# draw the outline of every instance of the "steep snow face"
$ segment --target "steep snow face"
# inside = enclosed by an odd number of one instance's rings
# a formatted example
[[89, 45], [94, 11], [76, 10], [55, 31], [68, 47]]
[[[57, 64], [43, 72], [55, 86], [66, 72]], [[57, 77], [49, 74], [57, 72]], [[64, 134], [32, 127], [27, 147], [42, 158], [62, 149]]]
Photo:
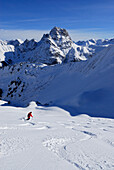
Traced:
[[0, 67], [1, 65], [2, 67], [1, 62], [5, 60], [5, 54], [8, 53], [11, 58], [13, 55], [14, 50], [14, 46], [12, 45], [8, 45], [7, 41], [4, 41], [0, 40]]
[[61, 51], [59, 47], [49, 34], [47, 34], [43, 35], [43, 36], [40, 42], [39, 42], [37, 47], [34, 52], [35, 58], [31, 58], [30, 61], [33, 61], [34, 59], [35, 62], [48, 64], [54, 64], [61, 63], [65, 56], [63, 52], [64, 51]]
[[[72, 114], [70, 115], [75, 115], [83, 113], [86, 113], [92, 116], [107, 117], [109, 117], [114, 118], [114, 108], [113, 104], [114, 98], [114, 81], [113, 77], [114, 73], [114, 46], [112, 45], [111, 45], [98, 54], [92, 58], [85, 62], [73, 63], [72, 63], [71, 67], [70, 65], [62, 71], [61, 70], [62, 73], [57, 76], [54, 81], [50, 83], [50, 86], [49, 86], [42, 91], [40, 92], [39, 97], [40, 101], [46, 103], [50, 102], [48, 101], [53, 101], [55, 105], [57, 105], [67, 110]], [[50, 92], [49, 94], [48, 96], [48, 92]]]
[[97, 73], [105, 71], [110, 68], [113, 68], [114, 64], [114, 45], [109, 45], [109, 46], [105, 48], [91, 58], [89, 58], [87, 62], [83, 63], [82, 61], [79, 65], [79, 67], [77, 67], [77, 71], [79, 68], [79, 71], [82, 67], [84, 68], [80, 71], [84, 72], [82, 73], [93, 74], [93, 77], [96, 72], [97, 72]]
[[113, 84], [114, 82], [113, 78], [114, 68], [114, 45], [110, 45], [110, 46], [104, 49], [104, 50], [86, 61], [76, 62], [58, 65], [53, 66], [49, 66], [29, 63], [16, 64], [10, 67], [6, 67], [0, 70], [0, 74], [2, 77], [0, 78], [1, 82], [0, 86], [1, 90], [1, 98], [5, 100], [9, 101], [14, 105], [22, 106], [26, 106], [31, 100], [44, 105], [56, 105], [61, 107], [69, 111], [72, 115], [76, 115], [82, 113], [87, 113], [92, 116], [114, 117], [113, 113], [114, 113], [113, 107], [114, 95], [114, 88]]

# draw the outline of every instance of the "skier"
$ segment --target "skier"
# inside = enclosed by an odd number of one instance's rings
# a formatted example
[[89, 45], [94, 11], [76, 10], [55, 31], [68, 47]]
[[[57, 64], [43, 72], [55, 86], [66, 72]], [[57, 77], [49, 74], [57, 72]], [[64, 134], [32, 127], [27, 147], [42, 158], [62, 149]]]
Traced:
[[29, 120], [31, 116], [32, 117], [33, 117], [32, 112], [29, 112], [27, 116], [28, 118], [25, 120]]

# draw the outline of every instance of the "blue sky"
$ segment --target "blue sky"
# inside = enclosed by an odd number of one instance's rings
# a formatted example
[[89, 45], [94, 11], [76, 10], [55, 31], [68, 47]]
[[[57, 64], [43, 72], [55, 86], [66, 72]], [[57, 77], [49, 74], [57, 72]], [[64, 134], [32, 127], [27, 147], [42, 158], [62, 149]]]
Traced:
[[48, 31], [54, 27], [55, 26], [56, 26], [67, 29], [76, 41], [76, 36], [78, 41], [79, 39], [98, 38], [110, 38], [114, 36], [114, 0], [18, 0], [0, 0], [0, 39], [8, 38], [8, 35], [10, 39], [10, 34], [15, 37], [17, 33], [17, 38], [21, 38], [21, 35], [24, 36], [23, 32], [31, 39], [33, 34], [33, 38], [36, 38], [35, 36], [38, 32], [39, 36], [37, 38], [39, 37], [45, 32], [43, 31]]

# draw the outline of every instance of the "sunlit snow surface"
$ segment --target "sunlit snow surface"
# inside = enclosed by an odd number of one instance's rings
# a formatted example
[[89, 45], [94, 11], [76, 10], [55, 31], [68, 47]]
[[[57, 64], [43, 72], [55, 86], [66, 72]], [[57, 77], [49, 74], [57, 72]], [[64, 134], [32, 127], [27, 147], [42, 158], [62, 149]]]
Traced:
[[[64, 110], [57, 107], [44, 107], [38, 106], [33, 102], [26, 108], [15, 107], [7, 106], [1, 106], [4, 102], [0, 100], [0, 170], [60, 170], [91, 169], [97, 170], [102, 169], [108, 170], [109, 169], [114, 169], [114, 119], [88, 117], [87, 115], [80, 115], [75, 117], [71, 117], [69, 113]], [[34, 117], [29, 121], [25, 121], [24, 119], [29, 111], [32, 111]]]

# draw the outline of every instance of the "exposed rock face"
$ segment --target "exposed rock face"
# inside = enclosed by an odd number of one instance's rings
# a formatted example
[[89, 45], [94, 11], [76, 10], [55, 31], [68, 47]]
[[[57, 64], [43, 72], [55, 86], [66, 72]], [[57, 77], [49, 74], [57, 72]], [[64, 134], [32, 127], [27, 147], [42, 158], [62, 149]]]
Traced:
[[17, 55], [18, 53], [18, 51], [23, 52], [25, 52], [30, 51], [35, 49], [37, 45], [37, 42], [33, 39], [29, 41], [27, 38], [18, 48], [16, 48]]
[[59, 48], [60, 46], [61, 50], [69, 48], [71, 48], [72, 43], [73, 43], [68, 33], [65, 29], [62, 29], [60, 28], [55, 27], [50, 31], [50, 35], [54, 41], [55, 41]]
[[[57, 28], [59, 27], [54, 27], [50, 32], [49, 34], [44, 34], [44, 35], [40, 42], [39, 43], [40, 45], [38, 51], [39, 52], [41, 48], [42, 50], [42, 52], [38, 54], [41, 54], [40, 57], [41, 59], [42, 54], [43, 51], [44, 53], [43, 57], [47, 58], [47, 61], [45, 63], [47, 62], [47, 64], [55, 64], [65, 62], [72, 62], [82, 60], [86, 60], [86, 57], [80, 53], [79, 49], [78, 51], [79, 46], [74, 43], [73, 42], [67, 31], [65, 29]], [[48, 54], [45, 56], [45, 54], [45, 53]]]

